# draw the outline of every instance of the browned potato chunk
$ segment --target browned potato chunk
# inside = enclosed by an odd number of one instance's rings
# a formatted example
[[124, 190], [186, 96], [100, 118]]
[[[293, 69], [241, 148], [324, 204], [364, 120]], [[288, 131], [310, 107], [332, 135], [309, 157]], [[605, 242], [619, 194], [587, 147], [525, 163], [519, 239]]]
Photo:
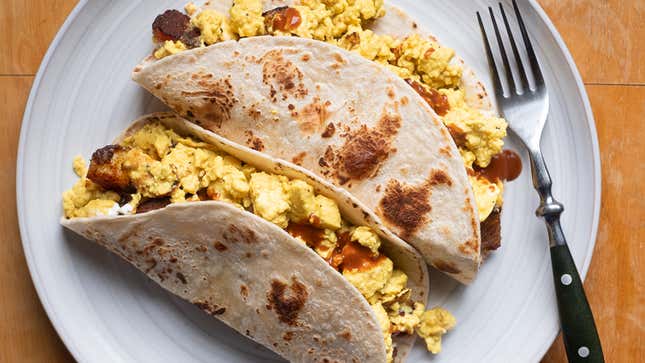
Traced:
[[120, 192], [129, 192], [133, 191], [129, 175], [123, 166], [127, 153], [127, 149], [119, 145], [108, 145], [97, 150], [93, 153], [87, 175], [87, 178], [105, 189]]

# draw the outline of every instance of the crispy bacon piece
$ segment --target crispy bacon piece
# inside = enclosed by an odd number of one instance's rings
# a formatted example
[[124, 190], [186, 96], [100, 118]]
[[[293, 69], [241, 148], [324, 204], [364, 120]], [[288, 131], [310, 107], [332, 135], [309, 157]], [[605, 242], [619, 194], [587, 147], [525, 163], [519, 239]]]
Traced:
[[128, 192], [133, 190], [129, 176], [122, 166], [126, 158], [127, 150], [125, 147], [118, 145], [108, 145], [97, 150], [93, 153], [87, 175], [87, 178], [105, 189], [120, 192]]
[[190, 17], [174, 9], [172, 10], [167, 10], [162, 14], [158, 15], [155, 19], [152, 25], [154, 39], [159, 42], [170, 40], [175, 41], [179, 40], [191, 27], [190, 22]]

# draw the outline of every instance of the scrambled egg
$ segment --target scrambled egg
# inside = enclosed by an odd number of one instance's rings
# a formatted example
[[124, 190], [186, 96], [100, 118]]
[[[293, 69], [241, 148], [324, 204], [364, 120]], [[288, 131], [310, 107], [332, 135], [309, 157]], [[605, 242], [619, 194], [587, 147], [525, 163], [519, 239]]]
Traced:
[[317, 212], [317, 205], [315, 197], [314, 188], [306, 182], [299, 180], [295, 180], [290, 183], [290, 186], [287, 191], [289, 195], [289, 201], [292, 207], [290, 213], [290, 219], [297, 223], [310, 222], [312, 216]]
[[191, 24], [200, 29], [200, 39], [204, 44], [209, 45], [222, 41], [236, 39], [237, 35], [235, 34], [228, 18], [222, 14], [210, 9], [207, 9], [200, 12], [195, 16], [191, 18]]
[[313, 218], [312, 224], [320, 226], [324, 228], [337, 229], [341, 228], [341, 219], [339, 210], [337, 204], [332, 200], [322, 195], [316, 195], [316, 203], [317, 209], [312, 218]]
[[424, 312], [421, 316], [421, 322], [417, 329], [418, 334], [425, 340], [428, 350], [435, 354], [439, 353], [441, 350], [441, 341], [442, 337], [447, 331], [455, 326], [456, 322], [454, 316], [444, 309], [440, 308], [435, 308]]
[[433, 41], [427, 38], [423, 38], [416, 33], [405, 38], [397, 50], [399, 54], [396, 61], [396, 66], [406, 69], [411, 73], [413, 78], [416, 78], [426, 85], [432, 88], [438, 89], [459, 87], [461, 82], [462, 72], [461, 67], [450, 63], [454, 56], [454, 52], [451, 48], [444, 47]]
[[[396, 269], [392, 260], [380, 252], [381, 240], [371, 228], [364, 226], [352, 226], [342, 219], [338, 205], [331, 199], [315, 193], [314, 188], [304, 181], [290, 179], [284, 176], [257, 171], [252, 167], [206, 143], [182, 136], [160, 124], [154, 123], [146, 125], [128, 137], [117, 147], [112, 147], [108, 162], [94, 155], [89, 170], [96, 163], [119, 176], [127, 176], [130, 186], [124, 190], [105, 190], [100, 174], [93, 181], [88, 178], [88, 170], [81, 156], [74, 158], [73, 167], [80, 179], [72, 188], [63, 194], [63, 206], [66, 218], [88, 217], [102, 215], [131, 214], [150, 199], [167, 198], [170, 203], [205, 200], [220, 200], [230, 202], [287, 230], [294, 224], [318, 233], [321, 239], [312, 245], [303, 238], [295, 236], [311, 247], [335, 268], [362, 294], [372, 307], [384, 334], [388, 363], [393, 360], [392, 333], [414, 334], [415, 330], [437, 351], [442, 335], [454, 325], [454, 318], [447, 312], [435, 309], [424, 313], [423, 303], [411, 301], [411, 290], [407, 288], [408, 277], [403, 271]], [[359, 259], [358, 267], [345, 267], [342, 263], [344, 258]], [[336, 257], [341, 259], [341, 265], [332, 264]], [[108, 175], [106, 179], [109, 183], [115, 179]], [[130, 200], [120, 207], [124, 197]], [[352, 252], [345, 252], [348, 244]]]
[[353, 270], [347, 269], [343, 270], [343, 276], [363, 294], [368, 299], [384, 287], [390, 278], [393, 272], [393, 262], [388, 258], [386, 257], [380, 260], [380, 263], [373, 265], [366, 269], [359, 269]]
[[263, 9], [262, 2], [259, 0], [235, 0], [230, 10], [230, 20], [233, 31], [241, 37], [255, 36], [265, 34], [264, 19], [262, 15]]
[[168, 40], [163, 43], [163, 45], [154, 52], [154, 58], [159, 59], [169, 56], [183, 51], [187, 49], [186, 45], [179, 40], [175, 41]]
[[288, 213], [290, 208], [289, 197], [285, 189], [283, 184], [288, 183], [288, 179], [284, 176], [272, 175], [263, 172], [254, 174], [251, 177], [250, 183], [252, 190], [251, 195], [255, 213], [261, 217], [283, 228], [287, 227], [289, 222]]
[[450, 109], [443, 119], [445, 124], [450, 128], [455, 128], [465, 135], [463, 145], [459, 145], [467, 167], [472, 168], [472, 164], [475, 163], [480, 167], [486, 167], [490, 162], [492, 157], [502, 151], [503, 143], [503, 139], [508, 134], [506, 133], [507, 123], [501, 118], [485, 116], [479, 111], [468, 106], [465, 101], [465, 94], [463, 90], [441, 89], [438, 91], [446, 96], [450, 105]]
[[374, 255], [378, 255], [378, 251], [380, 247], [381, 243], [380, 239], [376, 233], [371, 229], [367, 227], [362, 226], [354, 229], [351, 234], [351, 240], [356, 241], [360, 244], [370, 249]]
[[341, 218], [339, 209], [334, 201], [322, 195], [315, 195], [313, 187], [303, 181], [297, 180], [293, 180], [286, 185], [286, 188], [291, 206], [290, 219], [297, 223], [307, 222], [315, 226], [328, 229], [336, 230], [341, 227]]

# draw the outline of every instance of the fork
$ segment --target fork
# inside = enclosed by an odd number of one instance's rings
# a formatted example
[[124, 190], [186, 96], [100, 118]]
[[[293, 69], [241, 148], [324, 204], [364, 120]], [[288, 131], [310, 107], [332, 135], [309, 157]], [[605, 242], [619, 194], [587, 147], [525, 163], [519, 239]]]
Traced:
[[605, 362], [593, 315], [587, 300], [581, 280], [568, 246], [560, 224], [560, 216], [564, 209], [563, 205], [552, 197], [551, 189], [552, 183], [540, 146], [540, 141], [549, 110], [549, 95], [540, 66], [516, 1], [512, 0], [532, 75], [534, 85], [530, 86], [527, 69], [522, 62], [515, 39], [503, 6], [500, 2], [499, 7], [518, 70], [519, 78], [514, 77], [508, 55], [492, 7], [488, 7], [507, 82], [508, 93], [505, 94], [503, 85], [481, 15], [477, 11], [477, 17], [482, 33], [488, 60], [493, 79], [496, 100], [511, 129], [520, 139], [528, 151], [530, 159], [533, 184], [540, 197], [540, 203], [535, 215], [544, 218], [547, 228], [554, 281], [561, 327], [566, 351], [569, 362]]

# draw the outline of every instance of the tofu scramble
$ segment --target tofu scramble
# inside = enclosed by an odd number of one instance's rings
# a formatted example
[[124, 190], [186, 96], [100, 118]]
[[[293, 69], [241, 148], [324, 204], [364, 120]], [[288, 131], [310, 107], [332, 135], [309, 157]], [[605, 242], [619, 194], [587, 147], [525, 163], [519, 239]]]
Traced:
[[[300, 0], [292, 7], [283, 6], [264, 12], [262, 0], [235, 0], [227, 15], [206, 7], [201, 8], [190, 2], [185, 7], [185, 14], [172, 9], [157, 17], [153, 25], [154, 39], [158, 46], [154, 54], [155, 58], [160, 59], [193, 47], [203, 47], [223, 41], [262, 35], [297, 36], [327, 42], [347, 50], [356, 52], [365, 58], [383, 65], [408, 82], [432, 107], [448, 128], [458, 147], [469, 175], [479, 213], [480, 221], [486, 220], [489, 215], [500, 210], [503, 202], [503, 179], [489, 179], [486, 174], [479, 171], [488, 167], [493, 157], [501, 153], [507, 125], [504, 119], [487, 115], [467, 104], [465, 92], [461, 83], [463, 68], [453, 61], [455, 54], [453, 50], [443, 46], [434, 39], [415, 34], [404, 37], [395, 37], [375, 33], [365, 28], [366, 22], [376, 21], [385, 14], [382, 0]], [[178, 17], [182, 18], [179, 30], [163, 25]]]
[[407, 275], [396, 267], [391, 259], [381, 252], [381, 239], [370, 227], [352, 225], [342, 218], [338, 205], [335, 201], [320, 194], [307, 182], [257, 170], [252, 166], [222, 152], [213, 146], [189, 137], [183, 137], [160, 123], [151, 123], [144, 126], [118, 144], [105, 146], [94, 153], [88, 169], [80, 155], [74, 159], [73, 166], [80, 179], [72, 188], [63, 193], [63, 210], [66, 218], [90, 217], [104, 215], [123, 215], [143, 213], [174, 203], [215, 200], [231, 203], [284, 229], [295, 238], [310, 247], [340, 273], [362, 294], [372, 307], [384, 334], [389, 363], [393, 360], [392, 334], [417, 334], [425, 339], [429, 352], [438, 353], [441, 349], [441, 337], [457, 323], [450, 313], [438, 307], [426, 311], [423, 303], [412, 301]]

